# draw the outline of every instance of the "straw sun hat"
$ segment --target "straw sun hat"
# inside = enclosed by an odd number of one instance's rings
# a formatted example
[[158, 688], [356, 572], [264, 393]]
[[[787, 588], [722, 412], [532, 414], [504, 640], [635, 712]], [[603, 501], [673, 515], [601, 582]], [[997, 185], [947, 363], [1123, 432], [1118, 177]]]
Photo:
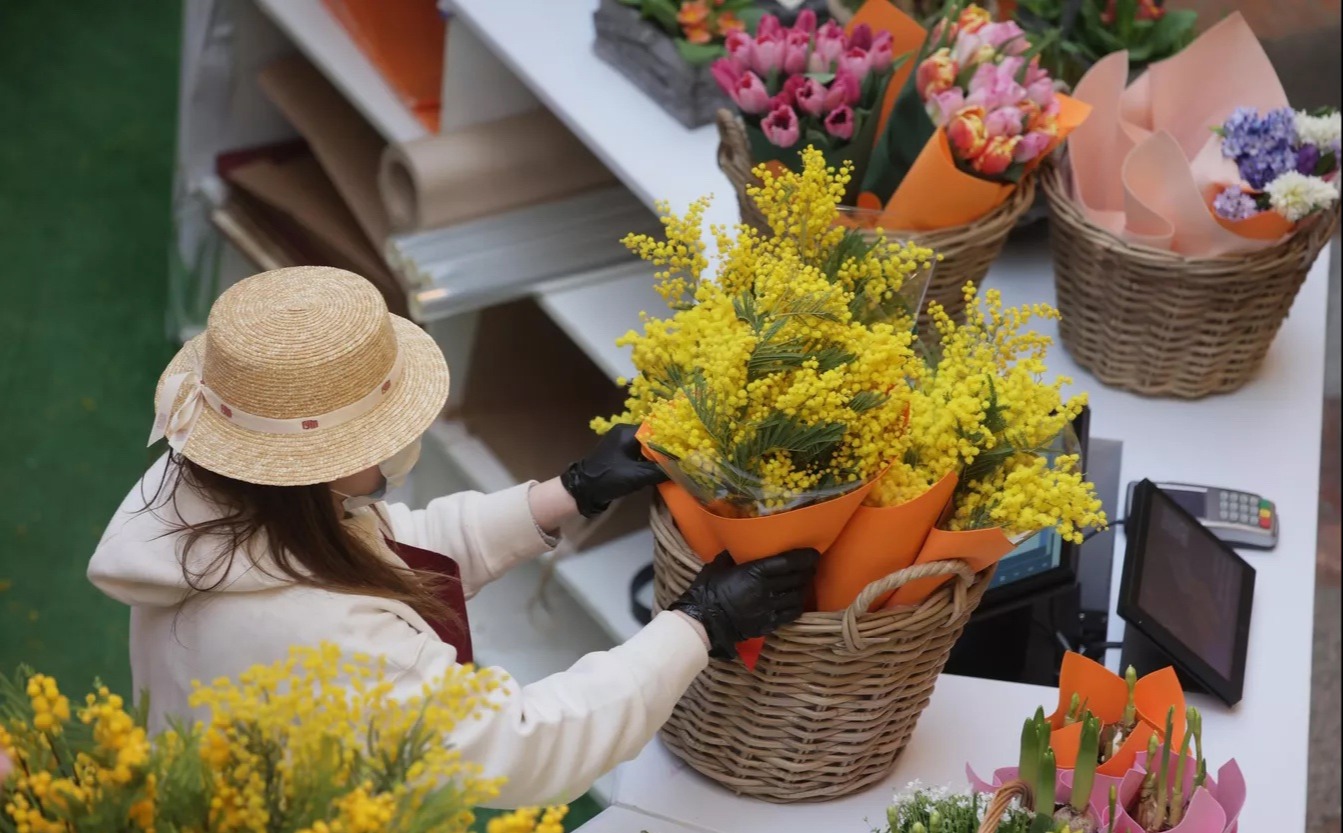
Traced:
[[330, 267], [293, 267], [257, 274], [228, 289], [212, 306], [205, 332], [185, 344], [161, 376], [156, 393], [156, 421], [151, 443], [166, 435], [172, 448], [208, 470], [242, 481], [268, 485], [303, 485], [326, 482], [354, 473], [389, 458], [421, 436], [445, 405], [449, 384], [448, 367], [436, 343], [416, 325], [390, 313], [376, 288], [358, 275]]

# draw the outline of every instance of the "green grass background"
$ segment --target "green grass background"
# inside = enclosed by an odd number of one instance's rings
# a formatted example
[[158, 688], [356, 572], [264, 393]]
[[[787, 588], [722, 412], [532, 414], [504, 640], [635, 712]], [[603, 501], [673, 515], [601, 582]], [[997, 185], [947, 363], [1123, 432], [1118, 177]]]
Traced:
[[[96, 677], [122, 692], [130, 692], [127, 608], [99, 594], [85, 579], [86, 565], [106, 522], [155, 454], [143, 448], [151, 423], [154, 382], [175, 349], [165, 332], [181, 4], [172, 0], [148, 0], [130, 4], [69, 0], [0, 0], [0, 669], [9, 674], [21, 661], [57, 677], [69, 693], [80, 691]], [[569, 827], [577, 827], [598, 809], [586, 798], [573, 805]]]

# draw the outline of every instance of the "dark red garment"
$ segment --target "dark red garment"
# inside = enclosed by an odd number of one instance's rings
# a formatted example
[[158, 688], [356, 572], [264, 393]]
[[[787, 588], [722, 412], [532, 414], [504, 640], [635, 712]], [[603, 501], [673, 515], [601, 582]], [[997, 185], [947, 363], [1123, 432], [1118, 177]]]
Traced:
[[453, 615], [450, 621], [441, 617], [433, 619], [426, 617], [427, 622], [441, 639], [456, 648], [458, 663], [473, 663], [473, 653], [465, 597], [458, 566], [455, 561], [444, 555], [391, 540], [385, 539], [392, 550], [410, 569], [437, 574], [448, 579], [437, 588], [437, 596]]

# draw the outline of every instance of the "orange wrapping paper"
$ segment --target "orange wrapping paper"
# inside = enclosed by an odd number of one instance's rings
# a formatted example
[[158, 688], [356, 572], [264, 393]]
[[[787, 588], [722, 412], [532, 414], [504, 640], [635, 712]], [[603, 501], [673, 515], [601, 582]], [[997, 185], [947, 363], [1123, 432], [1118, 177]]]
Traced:
[[873, 486], [873, 481], [843, 496], [801, 508], [766, 516], [747, 518], [729, 518], [714, 514], [676, 483], [664, 482], [658, 487], [688, 545], [707, 563], [724, 550], [730, 552], [737, 563], [745, 563], [799, 548], [811, 548], [823, 553], [829, 550]]
[[324, 0], [325, 7], [341, 24], [405, 105], [430, 133], [437, 133], [439, 126], [446, 24], [434, 0]]
[[[974, 572], [981, 572], [1012, 551], [1017, 544], [998, 528], [952, 532], [934, 528], [945, 514], [957, 484], [957, 477], [950, 473], [919, 497], [896, 507], [870, 507], [861, 505], [876, 482], [876, 478], [845, 495], [805, 507], [762, 517], [730, 518], [713, 513], [683, 487], [670, 480], [658, 485], [658, 490], [688, 547], [707, 564], [726, 549], [737, 563], [746, 563], [797, 548], [813, 548], [822, 553], [815, 583], [816, 609], [827, 611], [846, 609], [869, 583], [911, 565], [953, 559], [964, 560]], [[940, 576], [913, 581], [872, 606], [876, 608], [919, 604], [952, 577]], [[738, 652], [747, 667], [754, 670], [764, 639], [754, 639], [737, 645]], [[647, 431], [642, 427], [638, 434], [647, 458], [665, 465], [669, 460], [649, 447]]]
[[[920, 231], [927, 231], [969, 224], [983, 217], [1008, 199], [1016, 188], [1016, 184], [991, 181], [974, 176], [957, 167], [944, 129], [937, 129], [885, 207], [880, 224], [883, 228]], [[1091, 106], [1065, 95], [1059, 95], [1058, 137], [1039, 158], [1044, 159], [1072, 132], [1086, 120], [1091, 110]], [[879, 207], [870, 193], [860, 196], [860, 205]]]
[[[900, 505], [888, 507], [860, 506], [819, 564], [816, 580], [817, 607], [822, 611], [842, 610], [848, 607], [868, 584], [914, 564], [928, 536], [953, 495], [957, 482], [955, 475], [949, 474], [919, 497]], [[889, 594], [873, 603], [873, 609], [880, 609], [893, 594]]]
[[[1293, 224], [1282, 215], [1275, 211], [1265, 211], [1243, 220], [1228, 220], [1214, 213], [1214, 217], [1221, 226], [1239, 236], [1256, 240], [1277, 241], [1292, 230]], [[1214, 184], [1204, 187], [1204, 197], [1207, 204], [1211, 205], [1216, 196], [1231, 183]]]
[[[963, 560], [976, 573], [986, 569], [1011, 552], [1017, 545], [999, 528], [978, 529], [963, 531], [947, 531], [935, 527], [929, 533], [928, 537], [915, 562], [921, 564], [947, 560]], [[887, 603], [887, 607], [919, 604], [953, 576], [937, 576], [914, 581], [899, 589], [891, 600]]]
[[[1075, 768], [1079, 748], [1081, 724], [1063, 725], [1073, 693], [1077, 695], [1084, 706], [1106, 724], [1118, 723], [1122, 718], [1127, 699], [1127, 686], [1123, 678], [1101, 665], [1077, 653], [1070, 652], [1065, 655], [1060, 672], [1059, 697], [1055, 712], [1049, 718], [1054, 730], [1051, 735], [1051, 743], [1059, 768]], [[1137, 727], [1125, 740], [1116, 754], [1098, 768], [1097, 773], [1121, 778], [1133, 765], [1138, 753], [1146, 750], [1148, 739], [1155, 733], [1161, 740], [1168, 709], [1174, 705], [1173, 737], [1181, 738], [1185, 730], [1185, 705], [1184, 694], [1173, 668], [1167, 667], [1140, 678], [1136, 685], [1134, 699], [1138, 721]]]

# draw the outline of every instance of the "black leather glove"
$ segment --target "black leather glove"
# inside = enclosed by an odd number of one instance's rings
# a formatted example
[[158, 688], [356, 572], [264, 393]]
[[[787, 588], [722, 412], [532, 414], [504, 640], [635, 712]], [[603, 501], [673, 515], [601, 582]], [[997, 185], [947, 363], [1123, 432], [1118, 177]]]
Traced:
[[590, 518], [604, 511], [612, 501], [667, 479], [666, 475], [657, 464], [645, 458], [636, 436], [637, 426], [622, 424], [613, 427], [587, 456], [571, 465], [560, 477], [561, 484], [574, 499], [581, 514]]
[[703, 624], [710, 641], [710, 655], [720, 659], [736, 659], [735, 643], [765, 635], [795, 620], [802, 614], [807, 590], [811, 583], [820, 555], [815, 549], [798, 549], [737, 566], [726, 551], [719, 554], [712, 563], [706, 564], [687, 590], [669, 609], [680, 611]]

